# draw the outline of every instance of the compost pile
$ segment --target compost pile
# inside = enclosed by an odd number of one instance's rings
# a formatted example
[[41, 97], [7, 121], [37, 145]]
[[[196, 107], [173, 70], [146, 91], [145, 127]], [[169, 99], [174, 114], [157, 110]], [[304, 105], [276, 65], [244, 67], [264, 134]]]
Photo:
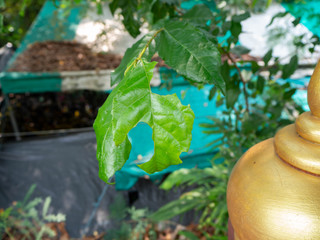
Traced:
[[[29, 46], [23, 53], [18, 56], [13, 65], [9, 70], [11, 72], [50, 72], [73, 71], [114, 69], [118, 67], [122, 59], [122, 56], [108, 53], [95, 53], [86, 45], [73, 41], [47, 41], [43, 42], [37, 42]], [[157, 56], [155, 56], [152, 60], [159, 62], [157, 66], [165, 66], [164, 61]]]
[[[88, 127], [92, 126], [98, 110], [105, 100], [108, 95], [102, 92], [84, 91], [74, 91], [76, 92], [46, 93], [37, 93], [9, 94], [10, 102], [14, 110], [16, 118], [20, 131], [25, 132]], [[118, 67], [122, 59], [122, 56], [113, 54], [97, 53], [92, 52], [88, 46], [74, 41], [48, 41], [44, 42], [37, 42], [31, 45], [21, 54], [17, 58], [9, 71], [14, 72], [49, 72], [72, 71], [114, 69]], [[12, 132], [13, 130], [8, 118], [7, 117], [4, 132]], [[166, 66], [161, 58], [155, 55], [152, 60], [159, 62], [156, 66]]]
[[13, 65], [9, 70], [13, 72], [49, 72], [72, 71], [107, 69], [114, 69], [119, 66], [123, 56], [113, 54], [95, 53], [86, 45], [73, 41], [47, 41], [45, 42], [37, 42], [31, 45], [21, 54], [17, 58]]

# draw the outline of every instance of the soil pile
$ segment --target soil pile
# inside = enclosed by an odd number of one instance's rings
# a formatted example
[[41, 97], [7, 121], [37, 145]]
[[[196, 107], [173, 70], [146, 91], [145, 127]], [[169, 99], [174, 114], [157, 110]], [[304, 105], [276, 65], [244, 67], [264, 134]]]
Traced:
[[[53, 72], [70, 71], [114, 69], [118, 67], [122, 59], [122, 56], [113, 54], [99, 53], [95, 53], [86, 45], [73, 41], [47, 41], [45, 42], [37, 42], [29, 46], [23, 53], [18, 56], [13, 65], [9, 70], [11, 72]], [[153, 61], [158, 61], [157, 67], [165, 66], [164, 61], [157, 56], [154, 56]]]
[[83, 44], [72, 41], [47, 41], [45, 42], [37, 42], [31, 45], [20, 55], [18, 57], [9, 71], [14, 72], [49, 72], [72, 71], [106, 69], [114, 69], [119, 66], [122, 59], [122, 56], [111, 54], [95, 53], [87, 46]]

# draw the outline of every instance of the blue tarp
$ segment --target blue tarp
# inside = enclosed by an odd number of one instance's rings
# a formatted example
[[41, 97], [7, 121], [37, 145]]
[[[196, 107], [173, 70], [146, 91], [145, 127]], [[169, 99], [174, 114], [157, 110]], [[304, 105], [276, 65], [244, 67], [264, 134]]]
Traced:
[[291, 3], [282, 3], [282, 6], [288, 11], [295, 17], [297, 18], [301, 18], [300, 23], [301, 23], [308, 28], [311, 32], [319, 37], [320, 37], [320, 1], [318, 0], [308, 0], [298, 3], [295, 1]]

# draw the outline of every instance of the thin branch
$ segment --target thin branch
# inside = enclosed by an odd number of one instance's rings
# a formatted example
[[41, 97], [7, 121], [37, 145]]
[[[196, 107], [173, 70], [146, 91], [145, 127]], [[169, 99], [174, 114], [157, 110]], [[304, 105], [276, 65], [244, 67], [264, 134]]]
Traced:
[[154, 34], [151, 38], [147, 43], [140, 53], [138, 57], [128, 66], [124, 73], [124, 77], [126, 75], [128, 71], [133, 67], [131, 66], [135, 66], [138, 61], [141, 60], [142, 57], [146, 50], [149, 46], [151, 43], [160, 32], [164, 30], [164, 28], [162, 28], [160, 29], [154, 33]]
[[249, 107], [249, 103], [248, 98], [249, 98], [248, 93], [246, 87], [246, 83], [241, 72], [240, 68], [238, 67], [236, 62], [230, 54], [230, 53], [226, 51], [222, 48], [222, 49], [227, 56], [231, 61], [236, 69], [238, 73], [243, 86], [243, 90], [245, 98], [246, 107], [246, 111], [248, 112], [250, 111]]

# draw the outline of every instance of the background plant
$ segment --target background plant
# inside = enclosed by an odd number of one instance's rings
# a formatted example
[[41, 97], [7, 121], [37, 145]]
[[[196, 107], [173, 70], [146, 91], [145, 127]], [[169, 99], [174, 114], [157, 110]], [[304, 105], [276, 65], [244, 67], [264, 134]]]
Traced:
[[276, 75], [281, 76], [285, 79], [291, 76], [298, 67], [298, 61], [297, 52], [302, 45], [298, 44], [296, 49], [288, 64], [281, 64], [279, 58], [273, 57], [272, 50], [268, 51], [263, 58], [264, 66], [260, 66], [254, 61], [243, 61], [235, 62], [233, 53], [239, 50], [249, 52], [242, 47], [232, 47], [234, 36], [225, 41], [231, 43], [220, 50], [226, 54], [227, 60], [222, 64], [221, 71], [223, 77], [226, 82], [226, 93], [224, 97], [214, 86], [211, 91], [210, 98], [216, 99], [216, 106], [224, 105], [227, 109], [218, 117], [209, 117], [209, 123], [201, 124], [204, 133], [218, 135], [217, 139], [207, 145], [213, 151], [219, 150], [211, 161], [213, 168], [203, 169], [182, 169], [171, 174], [160, 187], [169, 191], [172, 187], [193, 185], [195, 189], [182, 195], [179, 199], [175, 200], [160, 208], [160, 209], [150, 217], [159, 221], [168, 219], [191, 210], [200, 210], [199, 228], [204, 230], [208, 225], [215, 228], [215, 236], [208, 236], [208, 239], [226, 239], [228, 214], [226, 203], [226, 191], [228, 179], [234, 165], [247, 149], [257, 143], [273, 136], [278, 129], [293, 122], [302, 109], [293, 99], [296, 89], [290, 83], [278, 81]]
[[[249, 12], [245, 12], [235, 15], [232, 8], [225, 6], [212, 13], [210, 9], [204, 5], [199, 5], [186, 12], [173, 4], [176, 16], [168, 10], [167, 16], [154, 25], [159, 28], [160, 36], [154, 35], [156, 41], [155, 48], [166, 63], [182, 75], [193, 85], [199, 87], [203, 84], [214, 83], [210, 93], [210, 98], [216, 100], [217, 107], [223, 105], [227, 108], [220, 117], [210, 117], [211, 123], [202, 124], [205, 134], [218, 134], [219, 138], [208, 145], [214, 151], [219, 151], [212, 160], [212, 168], [201, 170], [202, 169], [181, 170], [174, 173], [163, 183], [162, 188], [169, 189], [175, 186], [186, 185], [196, 185], [195, 189], [183, 195], [178, 199], [160, 208], [158, 212], [151, 215], [151, 219], [161, 221], [193, 209], [202, 210], [199, 228], [205, 229], [206, 225], [215, 227], [215, 236], [208, 236], [208, 239], [226, 239], [227, 223], [228, 217], [226, 203], [226, 187], [231, 170], [235, 163], [248, 148], [261, 141], [273, 136], [278, 129], [292, 122], [303, 109], [292, 100], [296, 90], [287, 82], [280, 82], [275, 79], [281, 77], [286, 80], [294, 73], [298, 66], [298, 51], [311, 43], [310, 54], [318, 44], [318, 37], [313, 35], [309, 42], [304, 41], [302, 37], [294, 39], [295, 50], [289, 57], [290, 61], [284, 65], [279, 57], [273, 57], [272, 48], [262, 57], [263, 65], [259, 65], [257, 61], [245, 61], [240, 56], [251, 51], [237, 43], [242, 30], [241, 22], [251, 16]], [[184, 72], [177, 66], [185, 64], [188, 57], [170, 60], [170, 54], [166, 54], [165, 49], [172, 50], [172, 46], [177, 47], [176, 42], [171, 42], [169, 37], [161, 36], [161, 29], [167, 26], [173, 26], [173, 32], [183, 32], [187, 29], [205, 37], [201, 38], [203, 46], [209, 42], [215, 45], [211, 50], [224, 56], [224, 62], [220, 65], [220, 55], [210, 60], [219, 67], [214, 72], [213, 82], [208, 81], [205, 75], [197, 72], [198, 79], [192, 78], [192, 73]], [[122, 72], [134, 55], [138, 55], [139, 48], [137, 44], [126, 52]], [[292, 21], [292, 28], [298, 25], [299, 19]], [[199, 44], [193, 47], [200, 51], [204, 48]], [[270, 24], [278, 18], [286, 15], [275, 15]], [[179, 20], [188, 21], [188, 24], [179, 23]], [[173, 38], [180, 40], [181, 34]], [[170, 19], [170, 23], [166, 23], [166, 19]], [[118, 73], [122, 66], [114, 72]], [[135, 48], [138, 52], [132, 54]], [[195, 51], [191, 47], [188, 51]], [[128, 64], [130, 69], [133, 64]], [[128, 51], [133, 55], [127, 55]], [[190, 68], [196, 72], [195, 68]]]
[[115, 227], [106, 233], [105, 239], [128, 240], [143, 240], [147, 237], [149, 239], [157, 240], [157, 234], [155, 230], [155, 225], [148, 217], [150, 214], [148, 209], [137, 209], [134, 207], [128, 207], [126, 202], [122, 195], [116, 195], [113, 203], [109, 205], [110, 217], [112, 220]]
[[0, 233], [1, 239], [5, 239], [6, 235], [10, 239], [15, 239], [19, 236], [23, 239], [34, 239], [39, 240], [45, 237], [55, 237], [55, 232], [51, 228], [46, 225], [46, 223], [51, 222], [62, 222], [66, 220], [65, 215], [59, 213], [58, 215], [48, 214], [51, 201], [50, 196], [44, 199], [40, 198], [36, 198], [29, 200], [37, 185], [32, 185], [25, 196], [22, 202], [14, 202], [11, 206], [6, 209], [0, 209]]
[[[219, 138], [210, 144], [213, 151], [219, 150], [212, 162], [213, 167], [208, 170], [193, 169], [188, 172], [193, 178], [181, 181], [179, 177], [187, 175], [182, 170], [170, 176], [162, 186], [167, 189], [177, 185], [197, 184], [197, 188], [179, 199], [162, 208], [151, 217], [155, 219], [164, 219], [194, 208], [203, 211], [200, 220], [200, 228], [210, 224], [216, 229], [215, 236], [207, 236], [217, 239], [225, 239], [227, 213], [226, 209], [225, 192], [229, 174], [234, 164], [248, 148], [260, 141], [272, 136], [278, 128], [291, 122], [302, 109], [292, 100], [296, 90], [289, 83], [276, 81], [278, 77], [285, 79], [290, 77], [298, 67], [298, 50], [307, 47], [311, 54], [319, 43], [319, 38], [315, 35], [306, 42], [305, 35], [294, 39], [295, 49], [289, 57], [289, 61], [283, 65], [282, 59], [273, 56], [272, 48], [267, 52], [260, 63], [256, 60], [245, 61], [240, 56], [251, 51], [239, 44], [239, 36], [242, 32], [241, 22], [251, 16], [245, 9], [258, 7], [257, 1], [217, 1], [217, 8], [212, 9], [209, 0], [207, 5], [197, 5], [189, 10], [183, 10], [179, 1], [155, 0], [135, 1], [113, 0], [109, 5], [112, 13], [122, 15], [124, 26], [133, 37], [139, 36], [142, 25], [148, 24], [150, 31], [127, 50], [121, 64], [112, 74], [112, 84], [118, 84], [101, 109], [95, 123], [98, 145], [97, 155], [100, 167], [100, 177], [107, 182], [112, 175], [124, 165], [130, 154], [131, 146], [127, 133], [140, 122], [147, 122], [153, 130], [153, 137], [156, 155], [148, 162], [139, 166], [149, 173], [161, 170], [170, 165], [180, 163], [179, 154], [188, 150], [190, 144], [192, 124], [194, 116], [190, 107], [182, 105], [176, 96], [160, 96], [152, 93], [149, 85], [155, 63], [149, 63], [152, 56], [156, 53], [172, 68], [185, 78], [190, 84], [200, 88], [205, 84], [213, 84], [210, 94], [210, 99], [215, 99], [217, 106], [224, 105], [225, 109], [220, 117], [210, 117], [211, 122], [203, 124], [204, 132], [208, 134], [218, 134]], [[97, 11], [101, 13], [103, 1], [94, 1], [97, 5]], [[299, 18], [289, 24], [294, 28], [299, 22]], [[259, 8], [267, 7], [272, 1], [266, 1]], [[271, 23], [285, 14], [275, 15]], [[62, 6], [67, 9], [68, 2]]]

